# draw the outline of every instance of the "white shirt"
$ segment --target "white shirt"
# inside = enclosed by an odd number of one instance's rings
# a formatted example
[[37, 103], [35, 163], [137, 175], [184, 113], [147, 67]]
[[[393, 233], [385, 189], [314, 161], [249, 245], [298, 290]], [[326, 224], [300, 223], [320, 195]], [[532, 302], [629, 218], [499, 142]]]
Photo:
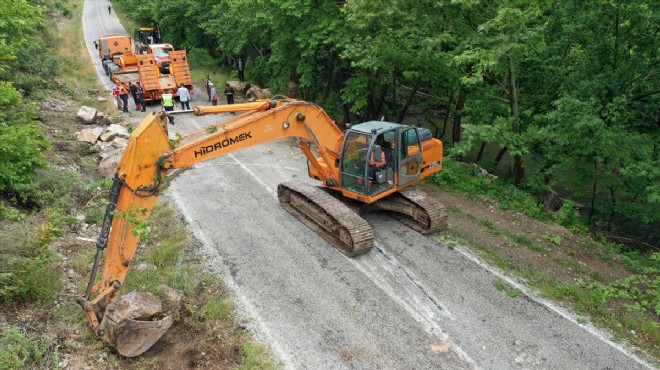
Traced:
[[185, 102], [190, 101], [191, 97], [189, 92], [187, 88], [185, 87], [181, 87], [177, 90], [177, 94], [179, 97], [181, 102]]

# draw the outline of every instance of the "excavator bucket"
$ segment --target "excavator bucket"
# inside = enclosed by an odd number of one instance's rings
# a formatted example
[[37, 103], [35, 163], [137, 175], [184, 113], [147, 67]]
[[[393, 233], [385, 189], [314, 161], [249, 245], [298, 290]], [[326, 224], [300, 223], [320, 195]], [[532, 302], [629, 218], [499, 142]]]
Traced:
[[99, 337], [107, 344], [115, 348], [119, 354], [125, 357], [133, 357], [138, 356], [146, 351], [157, 341], [161, 338], [174, 322], [174, 315], [170, 315], [160, 319], [156, 319], [162, 310], [162, 306], [160, 300], [152, 294], [147, 292], [133, 292], [119, 298], [107, 307], [103, 319], [96, 332]]

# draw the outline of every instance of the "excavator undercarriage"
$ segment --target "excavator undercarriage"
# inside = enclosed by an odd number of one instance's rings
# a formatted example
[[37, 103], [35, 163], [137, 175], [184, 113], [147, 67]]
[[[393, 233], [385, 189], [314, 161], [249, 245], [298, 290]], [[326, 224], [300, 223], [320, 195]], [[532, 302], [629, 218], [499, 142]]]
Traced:
[[282, 207], [321, 236], [332, 245], [348, 256], [356, 256], [367, 252], [372, 249], [374, 237], [371, 227], [359, 214], [375, 211], [387, 211], [392, 212], [394, 217], [405, 225], [423, 234], [428, 234], [446, 230], [448, 217], [445, 208], [442, 204], [419, 189], [407, 188], [370, 204], [365, 204], [344, 198], [340, 194], [324, 188], [308, 185], [298, 182], [287, 182], [278, 185], [278, 198]]

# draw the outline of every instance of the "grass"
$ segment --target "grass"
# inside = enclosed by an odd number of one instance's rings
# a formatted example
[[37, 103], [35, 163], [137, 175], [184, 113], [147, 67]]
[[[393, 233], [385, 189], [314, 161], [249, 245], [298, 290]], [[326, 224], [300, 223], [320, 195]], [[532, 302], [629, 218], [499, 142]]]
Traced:
[[34, 339], [30, 338], [17, 328], [10, 326], [2, 326], [0, 329], [0, 369], [20, 369], [40, 367], [41, 368], [53, 368], [57, 363], [57, 355], [48, 355], [47, 350], [53, 343], [46, 333], [39, 338]]
[[501, 279], [497, 279], [493, 284], [497, 290], [505, 292], [510, 298], [517, 298], [521, 293], [520, 289], [514, 288], [512, 287], [503, 280]]
[[[204, 275], [195, 266], [197, 261], [191, 261], [186, 249], [192, 244], [184, 224], [170, 205], [166, 203], [158, 202], [151, 213], [151, 231], [153, 236], [132, 262], [134, 268], [129, 271], [122, 291], [123, 295], [135, 289], [148, 290], [160, 296], [162, 283], [183, 292], [185, 296], [179, 325], [186, 333], [198, 333], [194, 336], [200, 340], [200, 346], [214, 352], [230, 354], [235, 352], [234, 347], [240, 348], [240, 356], [237, 360], [237, 368], [251, 369], [275, 368], [275, 363], [269, 351], [262, 345], [253, 343], [244, 330], [235, 330], [240, 326], [234, 316], [234, 307], [230, 296], [217, 278]], [[156, 367], [164, 363], [157, 361], [150, 364]], [[252, 363], [255, 367], [242, 367]], [[224, 338], [220, 342], [216, 338]]]

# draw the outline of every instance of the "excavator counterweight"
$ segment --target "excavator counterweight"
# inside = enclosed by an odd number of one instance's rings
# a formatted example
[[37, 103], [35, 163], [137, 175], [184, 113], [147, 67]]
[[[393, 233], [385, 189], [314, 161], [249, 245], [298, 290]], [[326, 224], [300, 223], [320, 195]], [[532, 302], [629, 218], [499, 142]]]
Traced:
[[[278, 199], [282, 207], [332, 245], [348, 256], [356, 256], [372, 249], [374, 242], [373, 230], [359, 214], [370, 211], [390, 211], [404, 224], [425, 235], [446, 228], [447, 217], [441, 204], [421, 191], [409, 186], [441, 170], [442, 160], [442, 142], [433, 138], [428, 130], [394, 123], [372, 121], [358, 124], [343, 133], [320, 107], [308, 102], [285, 98], [277, 100], [263, 100], [252, 103], [194, 108], [196, 116], [240, 111], [238, 116], [170, 142], [167, 127], [167, 114], [163, 112], [149, 114], [132, 133], [128, 145], [116, 169], [108, 206], [97, 245], [97, 251], [85, 297], [77, 300], [85, 311], [88, 323], [97, 336], [124, 356], [134, 358], [149, 349], [172, 325], [174, 316], [162, 313], [158, 299], [143, 292], [118, 297], [140, 240], [134, 224], [147, 219], [164, 185], [163, 179], [169, 170], [183, 168], [243, 149], [281, 138], [296, 138], [308, 162], [309, 177], [319, 181], [321, 186], [312, 186], [296, 182], [285, 182], [278, 186]], [[103, 275], [97, 284], [96, 277], [104, 252]]]

